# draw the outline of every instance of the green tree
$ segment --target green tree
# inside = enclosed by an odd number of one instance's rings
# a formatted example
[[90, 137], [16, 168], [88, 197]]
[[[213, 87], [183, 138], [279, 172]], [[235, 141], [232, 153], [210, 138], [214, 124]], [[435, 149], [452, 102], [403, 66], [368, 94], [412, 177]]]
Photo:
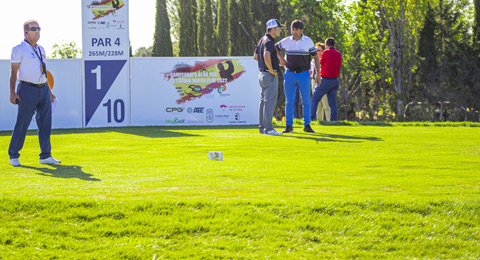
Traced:
[[205, 4], [205, 0], [198, 0], [197, 17], [196, 16], [197, 26], [197, 55], [200, 56], [205, 56], [207, 55], [206, 44], [206, 33]]
[[76, 47], [76, 43], [73, 41], [71, 42], [67, 42], [60, 45], [56, 43], [52, 46], [54, 50], [51, 56], [51, 58], [59, 58], [64, 59], [75, 58], [79, 58], [81, 55], [81, 51], [80, 49]]
[[147, 48], [146, 47], [142, 47], [138, 48], [135, 52], [134, 57], [152, 57], [153, 46], [151, 46]]
[[421, 28], [421, 23], [423, 19], [423, 5], [425, 0], [414, 1], [410, 0], [397, 0], [387, 1], [373, 0], [373, 7], [379, 11], [380, 17], [387, 27], [389, 43], [389, 65], [393, 81], [393, 85], [396, 95], [396, 115], [398, 120], [403, 120], [404, 116], [404, 110], [406, 102], [406, 97], [412, 82], [413, 73], [416, 61], [416, 50], [418, 50], [418, 32], [417, 28]]
[[231, 56], [235, 56], [239, 55], [238, 48], [237, 49], [238, 39], [240, 34], [238, 21], [239, 19], [239, 14], [238, 16], [239, 11], [238, 9], [236, 0], [228, 0], [228, 22], [229, 26], [228, 30], [229, 34], [228, 35], [228, 40], [227, 42], [229, 46], [228, 55]]
[[215, 38], [214, 25], [214, 18], [212, 8], [212, 1], [210, 0], [204, 0], [205, 2], [205, 14], [203, 24], [204, 22], [205, 30], [205, 37], [206, 55], [209, 56], [213, 56], [218, 55], [216, 37]]
[[197, 39], [196, 30], [196, 25], [195, 21], [196, 13], [196, 2], [193, 0], [177, 0], [178, 6], [177, 6], [179, 22], [178, 22], [179, 40], [178, 38], [179, 50], [179, 56], [196, 56], [197, 52], [197, 48], [196, 37]]
[[477, 55], [480, 55], [480, 0], [473, 0], [474, 6], [474, 15], [473, 34], [473, 39], [472, 43], [475, 48]]
[[162, 56], [173, 56], [172, 43], [170, 33], [170, 23], [167, 10], [167, 5], [166, 0], [157, 0], [156, 5], [156, 20], [154, 36], [153, 49], [151, 55], [155, 57]]
[[228, 0], [218, 0], [217, 15], [217, 24], [215, 33], [217, 41], [217, 54], [221, 56], [228, 56], [229, 46], [227, 39], [229, 39], [229, 32], [228, 27], [229, 29], [228, 4]]
[[[252, 41], [245, 32], [239, 23], [240, 21], [250, 35], [251, 35], [253, 22], [253, 14], [251, 6], [251, 0], [242, 0], [237, 2], [237, 21], [231, 24], [237, 32], [236, 48], [236, 55], [245, 56], [250, 56], [255, 51], [255, 47], [252, 43]], [[254, 41], [258, 41], [260, 39], [254, 39]]]

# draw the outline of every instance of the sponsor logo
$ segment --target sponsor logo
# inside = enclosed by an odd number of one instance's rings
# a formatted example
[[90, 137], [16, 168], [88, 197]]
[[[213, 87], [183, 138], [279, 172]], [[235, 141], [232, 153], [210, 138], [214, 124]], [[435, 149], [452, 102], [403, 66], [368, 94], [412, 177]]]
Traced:
[[184, 109], [183, 107], [168, 107], [170, 108], [166, 108], [166, 112], [169, 113], [177, 112], [181, 113], [185, 110]]
[[187, 109], [187, 113], [191, 114], [194, 113], [204, 113], [204, 107], [199, 107], [191, 108], [193, 107], [188, 107]]
[[193, 112], [194, 113], [204, 113], [204, 107], [196, 107]]
[[206, 120], [208, 123], [212, 123], [214, 120], [214, 116], [213, 109], [207, 109], [206, 112]]
[[244, 105], [242, 106], [229, 106], [228, 109], [229, 111], [236, 112], [240, 111], [240, 112], [244, 110], [247, 107]]
[[224, 105], [220, 105], [220, 109], [221, 108], [224, 113], [228, 107], [229, 106]]
[[226, 89], [227, 89], [225, 85], [223, 85], [219, 87], [217, 91], [219, 91], [217, 92], [221, 94], [226, 91]]
[[96, 24], [98, 22], [94, 21], [88, 21], [88, 24]]
[[246, 121], [241, 121], [240, 117], [241, 119], [240, 113], [235, 113], [234, 118], [234, 120], [233, 121], [229, 121], [229, 123], [245, 124], [246, 124]]
[[199, 124], [204, 123], [203, 120], [199, 119], [191, 119], [187, 120], [187, 123], [192, 124]]
[[104, 0], [102, 1], [94, 1], [89, 5], [87, 5], [87, 8], [90, 9], [94, 17], [93, 19], [95, 20], [106, 16], [111, 14], [115, 16], [117, 10], [118, 10], [125, 6], [125, 5], [122, 0]]
[[175, 119], [171, 120], [167, 119], [166, 122], [168, 124], [183, 124], [185, 123], [185, 119], [178, 119], [176, 116]]

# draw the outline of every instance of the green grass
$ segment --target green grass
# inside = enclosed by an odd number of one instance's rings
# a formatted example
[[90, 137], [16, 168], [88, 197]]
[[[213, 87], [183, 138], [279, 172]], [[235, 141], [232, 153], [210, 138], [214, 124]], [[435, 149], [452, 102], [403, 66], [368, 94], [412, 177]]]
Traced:
[[[480, 258], [480, 131], [478, 125], [412, 123], [408, 124], [385, 123], [376, 125], [365, 123], [342, 122], [328, 125], [314, 124], [315, 134], [302, 133], [300, 124], [295, 126], [296, 133], [277, 137], [259, 135], [255, 127], [143, 127], [55, 130], [52, 136], [53, 154], [63, 164], [51, 166], [38, 164], [39, 147], [35, 131], [28, 135], [20, 160], [23, 166], [15, 168], [8, 165], [7, 149], [12, 132], [0, 132], [0, 146], [6, 155], [0, 163], [0, 259], [154, 259], [213, 259], [329, 259], [334, 258], [387, 259], [476, 259]], [[224, 161], [208, 161], [207, 151], [223, 151]]]

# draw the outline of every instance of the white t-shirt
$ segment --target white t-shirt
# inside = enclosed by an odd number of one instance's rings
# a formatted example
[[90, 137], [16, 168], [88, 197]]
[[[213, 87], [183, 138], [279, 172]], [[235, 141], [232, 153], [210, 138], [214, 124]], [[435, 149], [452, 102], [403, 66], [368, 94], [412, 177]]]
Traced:
[[46, 57], [45, 50], [39, 45], [35, 48], [25, 41], [24, 41], [18, 45], [14, 47], [13, 46], [10, 63], [20, 63], [20, 66], [17, 75], [18, 80], [24, 81], [36, 84], [44, 84], [47, 80], [45, 74], [42, 74], [41, 67], [41, 63], [40, 58], [37, 54], [42, 56], [43, 62], [46, 62]]
[[312, 60], [310, 66], [310, 76], [313, 77], [315, 72], [315, 60]]

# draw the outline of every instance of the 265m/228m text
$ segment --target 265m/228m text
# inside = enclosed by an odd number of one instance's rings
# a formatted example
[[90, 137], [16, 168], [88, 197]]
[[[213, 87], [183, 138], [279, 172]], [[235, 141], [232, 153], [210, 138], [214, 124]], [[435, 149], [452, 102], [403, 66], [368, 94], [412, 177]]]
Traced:
[[124, 55], [124, 51], [89, 51], [89, 52], [88, 56], [93, 57], [104, 56], [102, 57], [118, 56], [122, 56]]

